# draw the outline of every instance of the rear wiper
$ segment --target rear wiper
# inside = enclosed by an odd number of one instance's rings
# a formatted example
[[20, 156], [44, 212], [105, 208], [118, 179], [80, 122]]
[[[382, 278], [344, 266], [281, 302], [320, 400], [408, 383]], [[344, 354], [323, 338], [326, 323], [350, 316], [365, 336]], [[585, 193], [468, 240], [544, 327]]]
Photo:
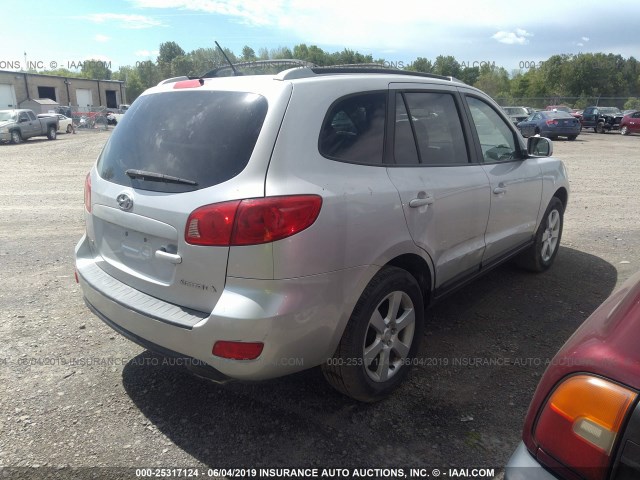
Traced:
[[192, 180], [157, 173], [141, 170], [133, 169], [129, 169], [124, 172], [131, 178], [134, 179], [141, 179], [147, 181], [155, 181], [169, 183], [185, 184], [194, 186], [198, 183]]

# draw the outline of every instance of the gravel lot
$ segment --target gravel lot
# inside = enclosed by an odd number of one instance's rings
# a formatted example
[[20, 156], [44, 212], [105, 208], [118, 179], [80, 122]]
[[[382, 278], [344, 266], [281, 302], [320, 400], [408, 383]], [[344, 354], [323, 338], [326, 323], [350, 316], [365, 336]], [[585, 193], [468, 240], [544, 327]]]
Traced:
[[90, 478], [136, 478], [135, 472], [110, 469], [72, 470], [68, 467], [363, 468], [495, 468], [497, 474], [517, 444], [526, 408], [547, 360], [608, 294], [640, 267], [640, 136], [582, 134], [575, 142], [555, 141], [555, 154], [566, 162], [572, 185], [561, 251], [551, 271], [535, 276], [505, 265], [453, 295], [428, 311], [428, 323], [421, 353], [422, 363], [392, 398], [374, 405], [357, 404], [328, 388], [317, 369], [264, 383], [218, 386], [194, 377], [119, 336], [86, 310], [74, 279], [73, 248], [83, 232], [83, 180], [110, 132], [83, 132], [76, 135], [60, 135], [56, 141], [32, 139], [22, 145], [0, 145], [0, 339], [0, 465], [2, 478]]

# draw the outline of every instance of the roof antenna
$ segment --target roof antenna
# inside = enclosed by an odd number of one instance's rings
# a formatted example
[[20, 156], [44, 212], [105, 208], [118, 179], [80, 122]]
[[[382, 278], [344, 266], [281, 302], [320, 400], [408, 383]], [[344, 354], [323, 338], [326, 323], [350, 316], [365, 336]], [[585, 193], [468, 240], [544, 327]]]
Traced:
[[234, 76], [238, 76], [239, 75], [235, 68], [233, 64], [228, 57], [217, 41], [214, 41], [216, 45], [222, 54], [229, 64], [234, 74]]

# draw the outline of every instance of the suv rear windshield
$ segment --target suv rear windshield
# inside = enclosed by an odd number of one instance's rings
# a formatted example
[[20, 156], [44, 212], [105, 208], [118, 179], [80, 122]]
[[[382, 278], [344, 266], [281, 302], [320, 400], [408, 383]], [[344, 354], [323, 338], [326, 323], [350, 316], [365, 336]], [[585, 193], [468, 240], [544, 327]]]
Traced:
[[[100, 177], [115, 183], [140, 189], [164, 192], [180, 192], [196, 190], [221, 183], [234, 177], [246, 167], [262, 127], [268, 107], [267, 100], [260, 95], [243, 92], [209, 91], [183, 92], [158, 93], [140, 97], [133, 103], [111, 136], [98, 160], [97, 169]], [[161, 175], [187, 180], [189, 182], [162, 181]], [[149, 172], [149, 176], [139, 175], [127, 175], [127, 171]]]

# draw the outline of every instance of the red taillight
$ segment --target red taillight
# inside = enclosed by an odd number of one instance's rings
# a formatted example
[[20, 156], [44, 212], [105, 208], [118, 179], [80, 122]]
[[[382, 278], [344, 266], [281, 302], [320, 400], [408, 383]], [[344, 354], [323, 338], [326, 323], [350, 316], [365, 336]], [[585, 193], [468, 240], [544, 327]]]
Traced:
[[558, 124], [557, 120], [553, 120], [549, 119], [551, 120], [546, 120], [546, 122], [545, 123], [550, 126], [552, 125], [554, 126]]
[[631, 407], [635, 401], [637, 394], [629, 389], [600, 378], [587, 375], [576, 375], [565, 380], [558, 386], [544, 406], [536, 425], [534, 436], [540, 447], [548, 455], [579, 473], [583, 477], [592, 480], [602, 480], [610, 466], [613, 449], [618, 435]]
[[208, 205], [197, 209], [189, 216], [185, 230], [185, 240], [189, 243], [197, 245], [220, 246], [232, 246], [253, 245], [272, 242], [289, 237], [311, 226], [319, 214], [323, 199], [316, 195], [300, 195], [298, 196], [268, 197]]
[[212, 352], [213, 355], [224, 358], [238, 360], [252, 360], [258, 357], [262, 352], [264, 345], [262, 342], [247, 342], [225, 341], [218, 341], [213, 345]]
[[85, 178], [84, 191], [84, 201], [86, 210], [90, 213], [91, 211], [91, 180], [90, 171]]
[[174, 89], [195, 88], [202, 86], [205, 82], [199, 79], [193, 79], [191, 80], [185, 80], [174, 83], [173, 87]]

